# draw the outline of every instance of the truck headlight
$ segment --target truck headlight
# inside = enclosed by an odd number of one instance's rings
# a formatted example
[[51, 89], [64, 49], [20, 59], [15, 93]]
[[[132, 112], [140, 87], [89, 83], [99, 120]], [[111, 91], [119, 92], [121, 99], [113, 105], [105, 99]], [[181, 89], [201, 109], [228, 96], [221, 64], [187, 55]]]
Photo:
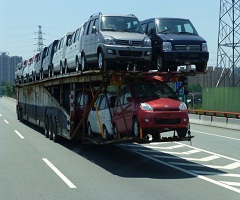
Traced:
[[179, 107], [179, 110], [187, 110], [187, 108], [186, 104], [183, 102], [182, 101]]
[[162, 50], [167, 51], [171, 51], [172, 49], [172, 47], [171, 42], [163, 42]]
[[208, 48], [207, 43], [202, 43], [202, 51], [208, 51]]
[[104, 36], [104, 43], [110, 45], [116, 45], [116, 42], [114, 37], [108, 36]]
[[140, 107], [142, 110], [152, 111], [155, 109], [153, 107], [146, 103], [142, 103], [141, 102]]
[[147, 38], [144, 38], [143, 42], [143, 46], [151, 47], [151, 42], [150, 38], [146, 37]]

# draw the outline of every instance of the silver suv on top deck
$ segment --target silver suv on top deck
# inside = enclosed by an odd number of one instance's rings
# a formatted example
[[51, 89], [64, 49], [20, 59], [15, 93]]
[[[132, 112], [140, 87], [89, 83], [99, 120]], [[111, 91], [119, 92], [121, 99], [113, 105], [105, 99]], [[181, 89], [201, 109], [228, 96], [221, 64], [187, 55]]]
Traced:
[[103, 15], [102, 13], [98, 13], [91, 16], [89, 20], [85, 23], [84, 28], [85, 28], [84, 33], [82, 37], [82, 43], [83, 47], [81, 55], [81, 62], [83, 70], [97, 66], [101, 71], [102, 69], [123, 70], [136, 68], [141, 69], [150, 67], [151, 55], [151, 50], [152, 50], [150, 38], [145, 34], [137, 17], [133, 15]]

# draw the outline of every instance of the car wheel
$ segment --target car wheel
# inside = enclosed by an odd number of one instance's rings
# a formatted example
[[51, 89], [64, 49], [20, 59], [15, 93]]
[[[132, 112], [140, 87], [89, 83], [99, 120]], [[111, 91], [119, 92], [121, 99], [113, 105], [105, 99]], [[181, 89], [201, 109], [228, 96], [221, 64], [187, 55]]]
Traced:
[[62, 76], [63, 72], [63, 66], [61, 62], [60, 64], [60, 73]]
[[116, 139], [118, 138], [118, 130], [116, 124], [114, 124], [113, 127], [113, 138]]
[[103, 52], [101, 50], [98, 54], [98, 67], [101, 71], [102, 70], [106, 71], [106, 62], [104, 58]]
[[200, 64], [196, 64], [196, 72], [205, 72], [207, 67], [207, 63], [198, 63]]
[[133, 132], [135, 137], [139, 137], [140, 135], [140, 126], [138, 121], [137, 118], [134, 118], [133, 121]]
[[51, 77], [51, 67], [49, 67], [48, 70], [48, 77]]
[[79, 70], [80, 66], [78, 59], [76, 61], [76, 72], [80, 71]]
[[91, 137], [93, 136], [93, 134], [90, 123], [88, 123], [88, 136]]
[[163, 66], [163, 60], [160, 54], [158, 54], [155, 61], [156, 69], [159, 71], [164, 71], [162, 72], [167, 71], [166, 67]]
[[84, 54], [81, 58], [81, 70], [83, 71], [87, 69], [87, 67], [86, 58]]
[[103, 128], [104, 138], [102, 139], [107, 140], [109, 139], [109, 133], [105, 125], [103, 125]]
[[178, 129], [176, 130], [179, 137], [186, 137], [188, 130], [187, 128], [180, 128], [182, 129]]
[[64, 71], [65, 74], [68, 73], [68, 67], [67, 62], [66, 64], [65, 62]]

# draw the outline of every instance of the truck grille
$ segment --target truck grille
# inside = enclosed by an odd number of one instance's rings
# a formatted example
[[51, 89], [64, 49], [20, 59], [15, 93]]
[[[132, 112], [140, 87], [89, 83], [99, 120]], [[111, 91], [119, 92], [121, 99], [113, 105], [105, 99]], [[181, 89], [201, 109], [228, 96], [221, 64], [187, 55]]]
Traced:
[[179, 51], [200, 51], [200, 45], [175, 45], [176, 50]]
[[142, 46], [142, 41], [138, 41], [126, 40], [117, 40], [117, 45], [130, 46]]
[[128, 51], [120, 50], [118, 51], [120, 56], [131, 57], [141, 57], [142, 55], [142, 51]]

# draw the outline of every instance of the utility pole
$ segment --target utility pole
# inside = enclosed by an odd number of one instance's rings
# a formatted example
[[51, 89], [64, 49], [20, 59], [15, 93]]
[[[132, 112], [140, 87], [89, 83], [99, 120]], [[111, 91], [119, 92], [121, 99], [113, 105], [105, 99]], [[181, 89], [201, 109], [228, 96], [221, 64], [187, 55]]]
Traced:
[[38, 36], [39, 37], [34, 39], [38, 39], [37, 48], [37, 52], [39, 52], [43, 49], [44, 43], [43, 45], [43, 40], [44, 40], [42, 36], [44, 33], [42, 33], [42, 30], [40, 24], [38, 27], [38, 33], [37, 31]]
[[[221, 67], [222, 71], [218, 81], [216, 87], [221, 86], [230, 86], [235, 87], [240, 83], [240, 79], [236, 81], [236, 69], [238, 69], [240, 60], [240, 4], [240, 0], [220, 0], [219, 24], [218, 40], [217, 61], [217, 67]], [[240, 74], [238, 74], [238, 78], [239, 76]], [[227, 82], [229, 79], [229, 83]]]

